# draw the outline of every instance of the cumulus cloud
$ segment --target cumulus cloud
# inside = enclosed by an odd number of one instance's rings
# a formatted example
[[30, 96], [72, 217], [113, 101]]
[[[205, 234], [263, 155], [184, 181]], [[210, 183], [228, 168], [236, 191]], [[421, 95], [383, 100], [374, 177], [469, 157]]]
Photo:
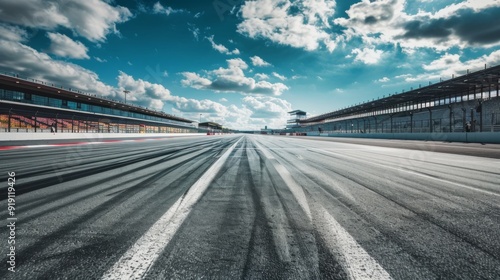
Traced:
[[354, 48], [351, 53], [355, 55], [355, 61], [359, 61], [366, 64], [377, 64], [380, 60], [382, 57], [383, 53], [384, 52], [380, 50], [376, 50], [372, 48], [362, 48], [364, 49]]
[[282, 125], [286, 122], [287, 112], [291, 111], [292, 107], [288, 101], [278, 98], [270, 96], [247, 96], [243, 98], [243, 104], [252, 111], [251, 118], [277, 119], [283, 119]]
[[271, 66], [271, 64], [265, 61], [261, 58], [258, 56], [252, 56], [254, 57], [250, 57], [251, 61], [254, 66], [264, 67], [269, 66]]
[[50, 48], [50, 52], [58, 56], [79, 59], [88, 59], [90, 58], [87, 53], [88, 49], [84, 44], [78, 41], [75, 41], [63, 34], [57, 33], [48, 32], [47, 35], [51, 42]]
[[397, 76], [396, 78], [402, 79], [406, 82], [425, 81], [431, 81], [440, 80], [440, 78], [448, 79], [452, 77], [466, 74], [467, 70], [476, 71], [483, 69], [485, 65], [490, 66], [500, 64], [500, 49], [487, 55], [484, 55], [478, 58], [462, 61], [460, 55], [446, 53], [439, 58], [426, 64], [423, 64], [422, 67], [426, 72], [418, 75], [404, 74]]
[[27, 31], [19, 27], [0, 23], [0, 39], [6, 40], [8, 41], [21, 42], [26, 41], [27, 37]]
[[383, 77], [383, 78], [378, 79], [378, 82], [383, 83], [389, 82], [391, 80], [387, 77]]
[[442, 9], [432, 12], [419, 11], [415, 14], [409, 14], [404, 11], [406, 0], [390, 0], [368, 1], [364, 0], [353, 5], [346, 11], [347, 17], [335, 19], [334, 23], [345, 28], [344, 35], [349, 39], [361, 37], [365, 43], [370, 45], [385, 44], [399, 44], [405, 51], [410, 52], [417, 48], [431, 48], [442, 51], [455, 47], [464, 48], [474, 46], [488, 47], [500, 45], [500, 2], [494, 0], [476, 1], [471, 0], [449, 5]]
[[246, 77], [244, 71], [249, 67], [241, 58], [227, 60], [228, 68], [220, 68], [210, 71], [206, 71], [207, 75], [203, 77], [196, 73], [190, 72], [181, 73], [185, 78], [181, 81], [182, 85], [198, 89], [206, 89], [218, 92], [233, 92], [247, 94], [281, 95], [283, 91], [288, 90], [287, 86], [281, 83], [272, 83], [265, 81], [256, 81], [252, 78]]
[[283, 81], [287, 79], [286, 77], [275, 72], [272, 72], [272, 75], [277, 78]]
[[214, 37], [213, 35], [205, 38], [211, 43], [213, 49], [216, 50], [221, 53], [229, 55], [239, 55], [240, 53], [240, 52], [237, 48], [232, 51], [229, 51], [229, 49], [223, 45], [221, 44], [216, 44], [214, 41]]
[[337, 43], [331, 37], [327, 31], [330, 27], [328, 20], [332, 17], [335, 11], [336, 2], [332, 0], [313, 0], [297, 1], [293, 2], [289, 0], [257, 0], [255, 1], [246, 1], [242, 6], [240, 11], [243, 20], [238, 26], [238, 32], [252, 38], [263, 38], [268, 39], [279, 44], [300, 48], [310, 51], [318, 49], [322, 45], [326, 47], [330, 52], [334, 50]]
[[67, 62], [55, 60], [49, 56], [21, 43], [3, 40], [0, 40], [0, 69], [7, 71], [18, 73], [20, 76], [33, 78], [64, 86], [78, 89], [89, 93], [93, 93], [105, 96], [114, 96], [116, 92], [114, 88], [102, 83], [96, 73], [78, 65]]
[[265, 80], [269, 79], [269, 76], [267, 74], [261, 73], [257, 73], [256, 75], [255, 73], [255, 78], [259, 79], [260, 80]]
[[91, 41], [97, 42], [105, 40], [106, 36], [110, 33], [117, 33], [116, 24], [126, 21], [133, 15], [127, 8], [119, 6], [111, 6], [108, 1], [94, 0], [83, 1], [75, 0], [4, 0], [1, 5], [0, 14], [1, 21], [23, 26], [48, 30], [54, 30], [60, 27], [67, 28]]

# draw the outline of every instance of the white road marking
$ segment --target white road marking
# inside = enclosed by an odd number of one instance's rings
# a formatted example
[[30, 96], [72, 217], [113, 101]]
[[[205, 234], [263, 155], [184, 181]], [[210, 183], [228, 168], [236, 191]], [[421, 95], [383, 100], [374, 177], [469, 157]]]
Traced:
[[350, 279], [358, 279], [362, 280], [367, 279], [392, 279], [388, 272], [357, 243], [355, 239], [351, 236], [321, 204], [317, 203], [315, 210], [315, 216], [313, 217], [303, 189], [292, 177], [289, 171], [274, 158], [270, 152], [255, 142], [254, 143], [272, 163], [275, 168], [292, 192], [299, 204], [314, 224], [325, 241], [328, 248], [340, 261], [342, 266], [347, 273]]
[[344, 155], [327, 151], [327, 150], [318, 149], [314, 148], [310, 148], [310, 150], [314, 150], [342, 157], [346, 157], [352, 160], [363, 161], [361, 162], [367, 163], [373, 165], [380, 166], [384, 168], [387, 168], [408, 173], [414, 175], [420, 176], [426, 178], [442, 182], [447, 184], [451, 184], [463, 188], [484, 193], [488, 194], [489, 195], [500, 196], [500, 194], [490, 191], [478, 188], [476, 188], [466, 185], [442, 179], [424, 174], [419, 173], [412, 170], [404, 169], [405, 168], [394, 167], [387, 165], [371, 162], [359, 160], [347, 155]]
[[384, 270], [382, 266], [365, 251], [356, 241], [335, 219], [322, 205], [318, 204], [318, 212], [317, 214], [318, 224], [317, 228], [324, 239], [328, 248], [330, 249], [331, 253], [335, 255], [340, 262], [341, 265], [347, 273], [349, 279], [392, 279], [388, 272]]
[[130, 249], [103, 275], [102, 279], [140, 279], [144, 277], [152, 266], [157, 258], [170, 241], [176, 232], [189, 214], [195, 204], [205, 191], [238, 143], [243, 139], [241, 137], [237, 142], [232, 145], [204, 174], [189, 190], [185, 196], [179, 198], [172, 206]]

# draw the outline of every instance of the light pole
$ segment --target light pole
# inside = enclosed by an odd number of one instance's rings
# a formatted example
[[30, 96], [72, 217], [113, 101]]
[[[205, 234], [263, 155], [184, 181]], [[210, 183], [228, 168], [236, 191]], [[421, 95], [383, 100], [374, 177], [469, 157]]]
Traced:
[[127, 101], [127, 94], [131, 92], [127, 90], [122, 91], [124, 92], [125, 96], [125, 103], [124, 101], [125, 105]]
[[[125, 98], [124, 102], [126, 105], [127, 99], [127, 94], [131, 92], [127, 90], [124, 90]], [[128, 133], [128, 124], [126, 120], [125, 123], [125, 133]]]
[[201, 113], [199, 114], [200, 118], [199, 123], [201, 123], [201, 119], [202, 115]]

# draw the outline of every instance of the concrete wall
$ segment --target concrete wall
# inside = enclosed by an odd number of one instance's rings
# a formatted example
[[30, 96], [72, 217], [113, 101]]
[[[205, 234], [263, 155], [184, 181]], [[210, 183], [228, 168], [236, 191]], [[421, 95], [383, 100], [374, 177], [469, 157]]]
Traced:
[[90, 141], [98, 141], [102, 139], [119, 138], [154, 138], [169, 137], [192, 136], [197, 136], [206, 135], [206, 133], [164, 133], [160, 134], [154, 133], [136, 133], [138, 134], [130, 133], [25, 133], [19, 132], [21, 133], [0, 133], [0, 141], [8, 141], [31, 140], [44, 140], [87, 139]]
[[387, 139], [410, 140], [440, 141], [447, 142], [458, 142], [481, 143], [493, 143], [500, 144], [500, 132], [465, 133], [464, 132], [456, 133], [370, 133], [372, 134], [364, 133], [321, 133], [321, 135], [317, 132], [307, 132], [307, 136], [322, 136], [333, 137], [356, 138], [364, 138]]

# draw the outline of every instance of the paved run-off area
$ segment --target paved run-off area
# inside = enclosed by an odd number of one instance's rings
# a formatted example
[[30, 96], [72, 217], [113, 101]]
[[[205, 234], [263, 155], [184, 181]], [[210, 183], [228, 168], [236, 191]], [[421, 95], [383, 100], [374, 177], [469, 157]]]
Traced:
[[[364, 143], [339, 142], [287, 137], [247, 135], [227, 135], [145, 141], [29, 148], [0, 151], [1, 190], [0, 217], [5, 223], [0, 228], [0, 251], [4, 268], [0, 270], [0, 279], [200, 279], [500, 279], [500, 162], [498, 158], [454, 154], [449, 147], [446, 153], [404, 148], [404, 141], [398, 141], [398, 148], [375, 146]], [[15, 172], [16, 184], [15, 273], [8, 270], [9, 236], [7, 202], [8, 172]]]

